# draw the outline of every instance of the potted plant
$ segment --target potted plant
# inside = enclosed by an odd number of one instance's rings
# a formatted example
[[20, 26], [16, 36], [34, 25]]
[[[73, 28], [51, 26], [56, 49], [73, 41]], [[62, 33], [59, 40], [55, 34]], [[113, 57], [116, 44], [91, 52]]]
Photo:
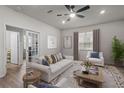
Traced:
[[84, 66], [85, 70], [85, 71], [82, 72], [88, 74], [91, 67], [92, 66], [94, 65], [88, 60], [84, 60], [82, 64], [80, 65]]
[[122, 65], [122, 64], [124, 57], [124, 43], [123, 43], [115, 36], [113, 37], [112, 46], [112, 56], [114, 61], [116, 65]]

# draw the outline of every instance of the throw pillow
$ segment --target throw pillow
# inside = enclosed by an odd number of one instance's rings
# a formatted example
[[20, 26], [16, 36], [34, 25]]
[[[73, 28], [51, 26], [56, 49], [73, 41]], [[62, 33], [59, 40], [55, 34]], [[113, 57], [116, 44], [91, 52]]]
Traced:
[[35, 87], [40, 88], [58, 88], [58, 87], [50, 84], [44, 83], [37, 83], [33, 84]]
[[57, 63], [58, 61], [56, 54], [54, 54], [54, 57], [56, 61]]
[[63, 59], [62, 55], [63, 54], [59, 53], [60, 59]]
[[56, 63], [56, 59], [54, 55], [51, 55], [51, 57], [53, 61], [53, 63]]
[[65, 59], [67, 58], [62, 54], [62, 58]]
[[63, 59], [66, 59], [65, 55], [64, 57], [63, 55]]
[[99, 52], [92, 52], [90, 56], [92, 58], [99, 58]]
[[56, 54], [58, 61], [60, 61], [61, 60], [59, 54]]
[[46, 66], [49, 66], [49, 64], [47, 60], [43, 59], [42, 60], [42, 64]]
[[45, 56], [45, 57], [49, 64], [52, 64], [53, 62], [52, 58], [50, 57], [52, 56]]

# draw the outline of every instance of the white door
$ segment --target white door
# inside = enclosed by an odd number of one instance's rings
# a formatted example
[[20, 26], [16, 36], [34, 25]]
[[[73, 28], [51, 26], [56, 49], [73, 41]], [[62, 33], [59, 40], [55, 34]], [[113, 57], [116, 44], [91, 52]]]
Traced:
[[20, 63], [19, 62], [19, 47], [18, 49], [19, 45], [18, 47], [19, 43], [19, 40], [18, 39], [19, 33], [17, 32], [11, 32], [10, 37], [10, 41], [11, 55], [11, 63], [16, 64]]
[[32, 61], [34, 57], [39, 56], [39, 33], [28, 31], [26, 31], [26, 36], [27, 40], [26, 41], [27, 45], [26, 43], [27, 48], [26, 51], [27, 49], [26, 58], [27, 62], [31, 62]]

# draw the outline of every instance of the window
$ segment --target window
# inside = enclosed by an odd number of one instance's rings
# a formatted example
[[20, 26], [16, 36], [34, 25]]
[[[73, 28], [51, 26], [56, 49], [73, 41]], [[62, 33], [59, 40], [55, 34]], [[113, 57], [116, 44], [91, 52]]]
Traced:
[[85, 32], [79, 33], [79, 50], [93, 50], [93, 32], [91, 31], [89, 32]]

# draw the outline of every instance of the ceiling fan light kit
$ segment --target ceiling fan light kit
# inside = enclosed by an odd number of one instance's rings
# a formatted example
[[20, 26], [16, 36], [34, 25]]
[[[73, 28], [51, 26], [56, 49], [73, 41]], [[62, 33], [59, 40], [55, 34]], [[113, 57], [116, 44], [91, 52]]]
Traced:
[[77, 15], [75, 13], [71, 13], [69, 16], [72, 18], [73, 18]]
[[65, 24], [65, 21], [63, 19], [62, 24]]
[[75, 16], [81, 18], [82, 18], [86, 17], [80, 14], [79, 13], [87, 10], [91, 8], [90, 7], [89, 5], [85, 6], [84, 7], [79, 9], [76, 11], [74, 10], [75, 6], [73, 5], [65, 5], [66, 8], [69, 12], [69, 14], [65, 13], [66, 14], [57, 14], [58, 17], [61, 16], [65, 15], [63, 16], [68, 16], [70, 17], [66, 19], [68, 20], [64, 20], [63, 19], [62, 24], [66, 24], [65, 23], [70, 21], [72, 17], [73, 19]]
[[79, 9], [76, 11], [74, 10], [75, 6], [73, 5], [65, 5], [66, 9], [70, 12], [69, 17], [71, 17], [66, 20], [66, 22], [67, 22], [71, 20], [70, 18], [74, 18], [76, 16], [80, 18], [84, 18], [85, 16], [79, 14], [79, 13], [87, 10], [91, 8], [90, 7], [89, 5], [85, 6], [84, 7]]
[[105, 13], [106, 11], [105, 10], [101, 10], [100, 13], [101, 15]]

